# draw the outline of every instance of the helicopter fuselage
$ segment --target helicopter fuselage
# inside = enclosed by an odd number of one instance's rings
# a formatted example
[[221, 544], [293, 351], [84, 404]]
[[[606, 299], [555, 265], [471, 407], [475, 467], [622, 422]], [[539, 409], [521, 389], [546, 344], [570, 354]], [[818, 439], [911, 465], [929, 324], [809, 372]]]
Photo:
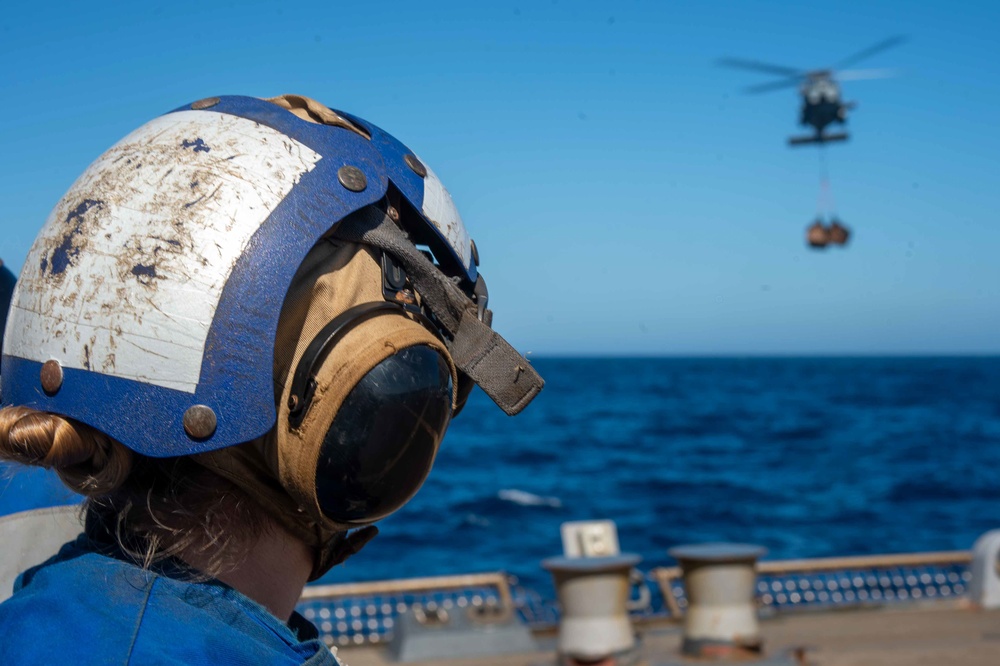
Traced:
[[809, 76], [800, 88], [802, 104], [799, 124], [813, 127], [816, 133], [815, 138], [822, 141], [825, 136], [824, 131], [830, 124], [842, 124], [846, 123], [848, 111], [853, 107], [853, 103], [846, 103], [841, 100], [839, 87], [828, 72], [817, 72]]
[[856, 105], [852, 102], [845, 102], [841, 99], [839, 81], [881, 78], [891, 74], [891, 70], [849, 70], [843, 69], [902, 43], [906, 37], [896, 35], [872, 45], [843, 59], [831, 67], [809, 70], [761, 61], [738, 58], [722, 58], [719, 64], [740, 69], [762, 72], [781, 77], [777, 80], [746, 87], [745, 92], [755, 94], [798, 86], [802, 101], [799, 123], [814, 129], [813, 134], [806, 136], [789, 137], [789, 145], [821, 144], [829, 142], [847, 140], [847, 132], [827, 132], [829, 125], [846, 123], [848, 112]]

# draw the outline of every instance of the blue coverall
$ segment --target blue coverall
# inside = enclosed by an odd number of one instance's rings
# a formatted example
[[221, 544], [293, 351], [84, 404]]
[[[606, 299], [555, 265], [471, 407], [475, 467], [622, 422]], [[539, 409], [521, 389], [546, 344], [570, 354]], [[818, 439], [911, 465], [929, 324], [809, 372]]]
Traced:
[[83, 536], [67, 544], [51, 559], [22, 573], [15, 584], [15, 595], [0, 605], [0, 664], [7, 665], [62, 663], [77, 666], [160, 666], [285, 665], [336, 666], [339, 662], [319, 638], [315, 627], [296, 613], [286, 625], [256, 602], [217, 580], [194, 582], [184, 579], [182, 568], [164, 564], [148, 571]]

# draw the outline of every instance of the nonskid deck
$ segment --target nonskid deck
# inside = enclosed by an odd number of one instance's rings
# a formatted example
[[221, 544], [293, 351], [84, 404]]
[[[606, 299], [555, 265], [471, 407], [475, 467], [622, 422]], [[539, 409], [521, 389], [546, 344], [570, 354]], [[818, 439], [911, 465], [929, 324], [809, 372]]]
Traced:
[[[1000, 611], [976, 611], [962, 607], [961, 603], [937, 601], [897, 607], [780, 614], [762, 621], [761, 626], [767, 656], [773, 656], [804, 646], [807, 664], [819, 666], [989, 666], [1000, 663]], [[644, 663], [654, 666], [667, 663], [706, 663], [701, 661], [680, 661], [681, 634], [679, 625], [661, 624], [640, 628]], [[435, 660], [431, 663], [445, 662], [454, 666], [534, 666], [555, 664], [554, 640], [542, 636], [542, 650], [532, 653], [464, 659]], [[350, 666], [380, 666], [394, 663], [384, 646], [341, 647], [339, 657]]]

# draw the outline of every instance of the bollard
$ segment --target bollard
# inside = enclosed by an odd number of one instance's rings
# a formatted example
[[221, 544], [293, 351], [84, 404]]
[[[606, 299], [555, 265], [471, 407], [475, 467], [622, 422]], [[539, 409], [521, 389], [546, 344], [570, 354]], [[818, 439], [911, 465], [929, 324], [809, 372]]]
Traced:
[[1000, 608], [1000, 529], [987, 532], [978, 538], [973, 547], [973, 558], [971, 570], [972, 576], [969, 588], [971, 601], [978, 607], [987, 610]]
[[557, 557], [544, 560], [541, 566], [552, 573], [561, 610], [558, 638], [558, 650], [560, 663], [628, 663], [636, 651], [636, 639], [627, 608], [630, 592], [630, 572], [640, 561], [640, 556], [632, 554], [623, 554], [618, 556], [577, 558]]
[[683, 655], [705, 659], [737, 659], [760, 655], [763, 649], [754, 597], [757, 559], [766, 553], [766, 549], [757, 545], [722, 543], [720, 544], [686, 545], [670, 549], [668, 554], [677, 559], [681, 567], [688, 603], [684, 624]]

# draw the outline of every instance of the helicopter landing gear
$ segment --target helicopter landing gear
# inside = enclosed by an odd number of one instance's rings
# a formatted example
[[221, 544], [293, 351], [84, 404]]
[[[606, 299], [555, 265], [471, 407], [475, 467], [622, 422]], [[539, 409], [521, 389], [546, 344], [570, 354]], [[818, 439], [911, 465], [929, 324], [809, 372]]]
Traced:
[[848, 140], [849, 136], [847, 132], [837, 132], [833, 133], [821, 133], [805, 136], [797, 136], [789, 137], [788, 142], [790, 146], [810, 144], [821, 144]]

